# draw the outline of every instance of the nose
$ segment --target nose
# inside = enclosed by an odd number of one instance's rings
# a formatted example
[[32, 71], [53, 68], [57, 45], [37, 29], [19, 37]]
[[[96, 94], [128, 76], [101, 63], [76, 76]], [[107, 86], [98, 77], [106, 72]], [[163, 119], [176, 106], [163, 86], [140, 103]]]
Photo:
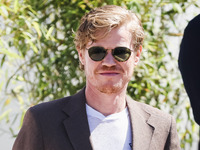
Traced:
[[117, 65], [116, 64], [115, 59], [112, 55], [111, 51], [110, 50], [106, 51], [108, 52], [104, 59], [103, 58], [102, 65], [109, 67]]

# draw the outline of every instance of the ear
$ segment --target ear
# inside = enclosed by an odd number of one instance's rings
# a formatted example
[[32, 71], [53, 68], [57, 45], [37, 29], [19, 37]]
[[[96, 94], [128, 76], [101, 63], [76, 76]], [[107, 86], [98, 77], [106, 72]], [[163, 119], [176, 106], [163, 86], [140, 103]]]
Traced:
[[83, 65], [85, 64], [85, 51], [81, 49], [78, 47], [76, 47], [78, 52], [79, 58], [80, 63]]
[[135, 60], [134, 65], [136, 66], [139, 62], [142, 51], [142, 45], [140, 45], [139, 49], [137, 51], [135, 56]]

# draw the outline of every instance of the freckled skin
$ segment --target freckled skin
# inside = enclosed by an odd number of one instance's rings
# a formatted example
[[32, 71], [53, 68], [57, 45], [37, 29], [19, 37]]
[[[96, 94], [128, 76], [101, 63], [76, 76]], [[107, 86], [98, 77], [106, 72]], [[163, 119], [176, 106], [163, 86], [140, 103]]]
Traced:
[[[101, 61], [96, 62], [91, 59], [88, 54], [87, 50], [83, 51], [79, 51], [79, 55], [82, 63], [83, 63], [85, 69], [86, 81], [86, 85], [92, 88], [95, 88], [104, 93], [114, 93], [122, 89], [127, 85], [131, 78], [133, 73], [134, 67], [139, 59], [135, 58], [138, 57], [140, 56], [134, 56], [134, 53], [132, 52], [130, 57], [127, 61], [123, 62], [119, 62], [115, 60], [111, 53], [111, 50], [108, 50], [108, 53], [106, 57]], [[88, 43], [87, 48], [89, 48], [93, 46], [101, 46], [107, 49], [112, 49], [116, 47], [121, 46], [129, 48], [133, 50], [133, 47], [131, 43], [131, 35], [128, 29], [127, 30], [127, 26], [124, 25], [122, 26], [114, 29], [104, 38], [97, 41], [93, 43]]]

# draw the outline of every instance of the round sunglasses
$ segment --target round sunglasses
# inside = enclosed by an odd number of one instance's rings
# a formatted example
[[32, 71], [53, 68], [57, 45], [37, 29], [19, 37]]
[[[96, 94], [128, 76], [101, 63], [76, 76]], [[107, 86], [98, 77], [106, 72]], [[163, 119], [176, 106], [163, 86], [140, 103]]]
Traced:
[[[113, 49], [111, 49], [112, 51], [112, 55], [117, 61], [122, 62], [127, 61], [129, 58], [131, 54], [132, 51], [133, 53], [133, 50], [128, 49], [130, 48], [122, 47], [117, 47]], [[97, 46], [93, 46], [95, 47], [91, 47], [88, 49], [89, 57], [94, 61], [100, 61], [104, 59], [108, 52], [106, 51], [109, 50], [104, 48], [104, 47]]]

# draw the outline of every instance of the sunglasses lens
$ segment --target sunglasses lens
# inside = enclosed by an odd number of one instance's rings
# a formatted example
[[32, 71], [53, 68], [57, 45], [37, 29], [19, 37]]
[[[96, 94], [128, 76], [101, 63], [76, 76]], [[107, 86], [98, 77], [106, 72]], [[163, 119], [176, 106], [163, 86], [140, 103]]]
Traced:
[[104, 58], [106, 54], [106, 50], [102, 47], [91, 47], [91, 49], [90, 47], [88, 51], [89, 55], [89, 56], [92, 60], [96, 61], [100, 61]]
[[128, 60], [131, 54], [131, 50], [125, 47], [118, 47], [114, 49], [112, 53], [114, 54], [112, 55], [116, 58], [115, 59], [121, 62]]

